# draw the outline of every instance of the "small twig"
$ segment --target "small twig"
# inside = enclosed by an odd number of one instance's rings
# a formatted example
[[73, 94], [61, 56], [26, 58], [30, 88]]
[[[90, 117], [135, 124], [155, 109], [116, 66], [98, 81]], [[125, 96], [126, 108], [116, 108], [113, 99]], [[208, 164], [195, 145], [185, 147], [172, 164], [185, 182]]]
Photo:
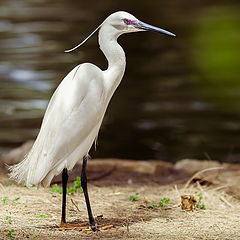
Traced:
[[131, 231], [129, 229], [129, 220], [130, 219], [126, 218], [126, 224], [127, 232]]
[[230, 207], [233, 207], [233, 205], [226, 200], [223, 196], [220, 196], [220, 200], [221, 200], [227, 205]]
[[80, 211], [77, 205], [73, 200], [71, 197], [71, 201], [78, 211], [80, 212]]
[[224, 184], [226, 185], [219, 186], [215, 188], [214, 188], [211, 190], [217, 191], [227, 187], [230, 187], [232, 185], [228, 184]]
[[3, 192], [6, 192], [5, 188], [0, 182], [0, 187], [2, 188]]
[[176, 184], [174, 186], [175, 190], [178, 195], [178, 200], [181, 196], [181, 195]]
[[199, 182], [200, 181], [195, 182], [197, 183], [197, 186], [202, 193], [203, 193], [206, 198], [208, 197], [208, 195], [204, 190]]
[[199, 176], [198, 175], [203, 173], [209, 171], [217, 170], [224, 169], [224, 167], [213, 167], [211, 168], [204, 169], [200, 171], [199, 171], [192, 176], [186, 183], [184, 187], [184, 189], [186, 189], [195, 177]]
[[200, 183], [198, 182], [200, 181], [195, 182], [197, 183], [197, 186], [201, 192], [205, 192], [204, 191]]

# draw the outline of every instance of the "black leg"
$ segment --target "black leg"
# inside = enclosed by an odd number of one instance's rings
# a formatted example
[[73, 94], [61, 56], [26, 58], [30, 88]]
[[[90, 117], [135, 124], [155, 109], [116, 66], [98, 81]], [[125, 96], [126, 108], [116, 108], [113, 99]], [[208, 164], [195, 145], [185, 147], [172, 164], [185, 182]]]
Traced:
[[67, 188], [68, 176], [68, 172], [66, 168], [64, 168], [62, 174], [62, 210], [61, 225], [67, 224], [66, 223], [66, 192]]
[[86, 171], [87, 161], [88, 159], [86, 154], [83, 158], [82, 168], [81, 177], [81, 183], [83, 190], [85, 198], [88, 214], [89, 218], [89, 222], [91, 227], [93, 231], [96, 231], [97, 229], [95, 225], [95, 222], [92, 213], [89, 199], [87, 187], [87, 182]]

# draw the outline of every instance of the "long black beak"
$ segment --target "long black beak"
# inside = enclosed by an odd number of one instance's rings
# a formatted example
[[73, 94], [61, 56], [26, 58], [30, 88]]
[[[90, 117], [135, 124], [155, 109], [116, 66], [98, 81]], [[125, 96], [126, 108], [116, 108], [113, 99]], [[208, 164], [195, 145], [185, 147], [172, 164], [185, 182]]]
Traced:
[[151, 25], [140, 21], [138, 23], [137, 21], [134, 25], [136, 28], [141, 29], [148, 31], [152, 31], [157, 32], [164, 34], [171, 35], [169, 36], [173, 36], [175, 37], [176, 35], [170, 32], [165, 30]]

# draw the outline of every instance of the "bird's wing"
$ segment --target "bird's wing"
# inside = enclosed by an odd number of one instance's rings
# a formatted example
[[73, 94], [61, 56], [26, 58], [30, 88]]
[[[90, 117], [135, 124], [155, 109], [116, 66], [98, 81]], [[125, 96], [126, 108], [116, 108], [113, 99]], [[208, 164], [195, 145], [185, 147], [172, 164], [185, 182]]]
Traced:
[[[53, 95], [50, 101], [44, 117], [40, 131], [32, 149], [24, 161], [17, 166], [15, 174], [22, 177], [17, 177], [19, 182], [26, 181], [28, 185], [37, 184], [42, 181], [47, 174], [61, 163], [62, 168], [67, 167], [67, 158], [87, 139], [89, 140], [84, 146], [82, 150], [84, 152], [79, 151], [82, 155], [86, 154], [98, 132], [98, 128], [94, 131], [97, 133], [91, 132], [97, 126], [99, 128], [105, 109], [103, 106], [104, 96], [103, 81], [101, 81], [102, 73], [99, 69], [92, 65], [88, 64], [82, 64], [71, 71], [60, 84]], [[79, 159], [74, 159], [75, 163]], [[14, 167], [12, 172], [14, 175]], [[23, 174], [19, 172], [23, 170]]]

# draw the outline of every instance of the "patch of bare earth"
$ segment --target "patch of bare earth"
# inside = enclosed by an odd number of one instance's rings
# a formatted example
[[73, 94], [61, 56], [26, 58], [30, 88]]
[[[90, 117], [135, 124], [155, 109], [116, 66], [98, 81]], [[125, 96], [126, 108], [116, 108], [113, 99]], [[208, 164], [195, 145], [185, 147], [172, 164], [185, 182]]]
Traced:
[[[184, 160], [174, 164], [166, 163], [159, 161], [141, 161], [113, 160], [95, 160], [89, 161], [88, 169], [89, 183], [89, 193], [93, 212], [99, 225], [105, 225], [114, 224], [113, 228], [105, 231], [97, 232], [81, 232], [77, 229], [59, 230], [61, 211], [61, 195], [57, 193], [51, 193], [50, 188], [32, 188], [28, 189], [13, 182], [10, 186], [6, 171], [0, 172], [0, 222], [0, 239], [87, 239], [192, 239], [240, 239], [240, 186], [239, 165], [221, 164], [217, 162], [207, 161]], [[67, 195], [67, 222], [72, 223], [81, 223], [86, 222], [88, 218], [83, 194]], [[206, 207], [205, 211], [198, 208], [193, 211], [182, 211], [181, 206], [181, 195], [195, 195], [202, 193], [202, 201]], [[171, 199], [164, 207], [148, 208], [152, 204], [156, 204], [166, 196]], [[131, 202], [128, 197], [138, 192], [138, 201]], [[77, 168], [72, 173], [70, 179], [74, 180], [81, 170]], [[56, 177], [53, 181], [60, 184], [60, 178]]]

